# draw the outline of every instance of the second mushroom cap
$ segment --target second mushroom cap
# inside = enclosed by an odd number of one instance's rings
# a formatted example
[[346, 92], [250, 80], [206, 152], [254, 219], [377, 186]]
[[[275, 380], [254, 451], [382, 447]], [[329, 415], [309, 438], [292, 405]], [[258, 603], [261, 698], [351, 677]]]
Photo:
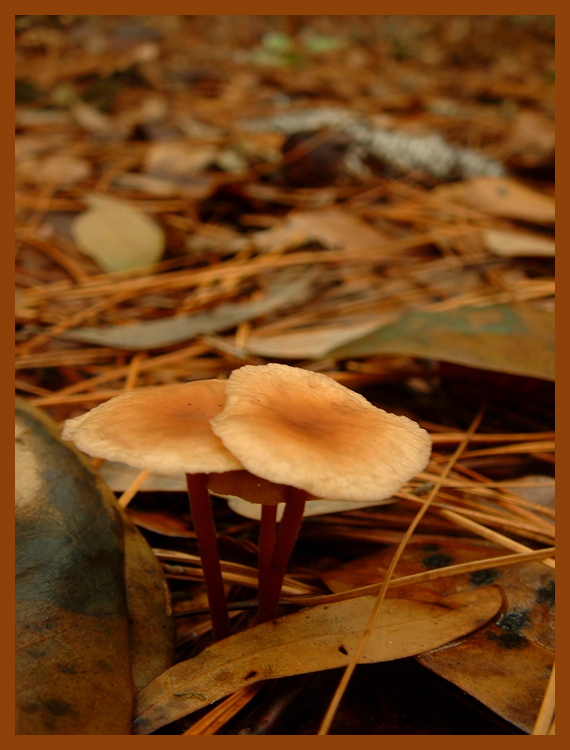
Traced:
[[374, 406], [363, 397], [322, 374], [280, 364], [270, 364], [259, 366], [245, 366], [233, 372], [226, 383], [226, 405], [211, 421], [213, 431], [250, 472], [270, 481], [296, 487], [321, 498], [344, 500], [378, 500], [388, 497], [427, 465], [431, 450], [431, 440], [428, 433], [408, 418], [388, 413]]

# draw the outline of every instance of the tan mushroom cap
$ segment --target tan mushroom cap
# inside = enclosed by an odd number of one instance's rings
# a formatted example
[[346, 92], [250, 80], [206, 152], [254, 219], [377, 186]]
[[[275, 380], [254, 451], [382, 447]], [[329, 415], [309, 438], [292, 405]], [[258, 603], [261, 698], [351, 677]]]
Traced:
[[343, 500], [379, 500], [390, 496], [427, 465], [431, 450], [431, 440], [427, 432], [410, 419], [388, 413], [374, 406], [363, 397], [322, 374], [280, 364], [245, 366], [233, 372], [226, 383], [226, 406], [211, 422], [214, 431], [248, 471], [276, 483], [298, 487], [320, 498]]
[[81, 416], [66, 422], [62, 434], [63, 439], [71, 441], [87, 454], [163, 474], [224, 472], [243, 468], [239, 460], [235, 458], [212, 431], [209, 420], [222, 410], [225, 400], [225, 380], [204, 380], [174, 385], [150, 387], [125, 393], [113, 398]]

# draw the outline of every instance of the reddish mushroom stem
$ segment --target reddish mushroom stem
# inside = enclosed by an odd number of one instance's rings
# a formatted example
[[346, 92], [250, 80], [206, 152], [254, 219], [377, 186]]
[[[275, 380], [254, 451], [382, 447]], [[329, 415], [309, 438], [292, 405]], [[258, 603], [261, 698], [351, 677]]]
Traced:
[[272, 555], [275, 543], [276, 533], [277, 505], [261, 505], [261, 516], [259, 536], [258, 577], [258, 591], [261, 592], [265, 585], [267, 578]]
[[279, 525], [274, 548], [265, 582], [259, 593], [259, 609], [256, 621], [260, 623], [273, 619], [275, 616], [281, 592], [282, 585], [288, 563], [293, 547], [301, 526], [305, 504], [308, 494], [303, 490], [293, 487], [289, 487], [287, 499], [282, 519]]
[[207, 474], [187, 474], [186, 479], [194, 528], [197, 538], [210, 610], [214, 640], [219, 641], [229, 636], [231, 632], [230, 622], [225, 595], [214, 523], [211, 507], [210, 498], [207, 487]]

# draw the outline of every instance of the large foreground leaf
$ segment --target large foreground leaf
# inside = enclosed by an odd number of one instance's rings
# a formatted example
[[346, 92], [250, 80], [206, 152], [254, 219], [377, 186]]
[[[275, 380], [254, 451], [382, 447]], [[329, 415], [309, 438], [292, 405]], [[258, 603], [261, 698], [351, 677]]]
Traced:
[[170, 666], [172, 659], [173, 633], [168, 590], [159, 563], [141, 534], [120, 511], [111, 492], [79, 453], [60, 440], [58, 427], [42, 412], [19, 398], [16, 407], [16, 648], [17, 734], [130, 734], [133, 688], [140, 690]]
[[37, 410], [33, 410], [23, 401], [17, 405], [16, 440], [16, 636], [17, 734], [129, 734], [133, 690], [130, 665], [128, 624], [124, 582], [124, 561], [121, 518], [109, 491], [78, 455], [59, 440], [55, 426]]
[[[371, 614], [376, 597], [361, 597], [328, 605], [322, 605], [257, 626], [215, 644], [193, 659], [177, 664], [151, 683], [137, 696], [133, 734], [150, 734], [158, 728], [230, 694], [245, 686], [261, 680], [324, 670], [347, 665]], [[411, 656], [444, 644], [470, 632], [488, 621], [500, 609], [501, 597], [497, 588], [490, 587], [439, 599], [433, 603], [401, 600], [385, 600], [370, 637], [360, 659], [361, 663], [373, 663]]]
[[545, 379], [554, 380], [554, 314], [520, 304], [501, 304], [484, 307], [464, 307], [448, 311], [432, 312], [418, 311], [405, 314], [398, 320], [347, 344], [328, 352], [328, 356], [340, 359], [382, 354], [398, 354], [446, 361], [480, 368]]

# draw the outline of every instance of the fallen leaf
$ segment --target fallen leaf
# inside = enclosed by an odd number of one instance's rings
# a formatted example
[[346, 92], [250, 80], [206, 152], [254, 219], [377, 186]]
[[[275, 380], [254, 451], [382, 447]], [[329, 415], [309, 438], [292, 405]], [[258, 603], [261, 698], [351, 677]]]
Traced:
[[496, 255], [507, 257], [541, 256], [554, 257], [555, 253], [555, 244], [553, 239], [534, 234], [500, 230], [486, 230], [483, 234], [483, 242], [486, 248]]
[[89, 327], [67, 331], [59, 336], [63, 338], [125, 349], [150, 349], [174, 344], [189, 340], [199, 335], [210, 334], [231, 328], [242, 322], [264, 315], [291, 304], [298, 304], [306, 299], [310, 295], [318, 270], [305, 268], [301, 271], [288, 269], [275, 275], [273, 282], [268, 285], [267, 293], [262, 299], [239, 303], [229, 303], [220, 305], [204, 312], [183, 316], [174, 316], [151, 321], [145, 321], [137, 324], [102, 327]]
[[[263, 624], [237, 634], [215, 644], [192, 659], [175, 665], [154, 681], [137, 696], [133, 734], [149, 734], [161, 727], [257, 681], [335, 668], [348, 663], [366, 625], [376, 597], [361, 597], [356, 599], [328, 605], [322, 605]], [[402, 600], [385, 600], [360, 659], [363, 664], [407, 657], [444, 644], [479, 627], [496, 614], [502, 602], [498, 588], [489, 587], [444, 598], [436, 604]]]
[[400, 319], [347, 344], [328, 352], [327, 356], [344, 359], [381, 354], [398, 354], [447, 361], [479, 368], [552, 380], [554, 379], [554, 314], [522, 304], [500, 304], [483, 307], [468, 306], [447, 311], [431, 312], [417, 311], [404, 314]]
[[[419, 662], [464, 690], [495, 712], [524, 731], [531, 732], [546, 688], [554, 657], [554, 572], [540, 563], [530, 563], [488, 569], [467, 574], [441, 577], [433, 581], [389, 590], [387, 596], [392, 599], [401, 597], [432, 601], [492, 584], [499, 586], [505, 599], [500, 617], [456, 643], [447, 643], [444, 648], [427, 651], [416, 656]], [[397, 566], [397, 578], [441, 567], [502, 555], [504, 551], [479, 543], [463, 544], [409, 544]], [[382, 581], [393, 554], [393, 547], [379, 553], [361, 558], [324, 574], [322, 578], [334, 593]]]
[[177, 180], [191, 176], [209, 166], [216, 156], [217, 148], [207, 144], [195, 145], [190, 141], [167, 141], [154, 143], [147, 153], [144, 165], [145, 171], [151, 176]]
[[158, 261], [162, 256], [165, 245], [165, 237], [162, 228], [153, 220], [127, 202], [107, 195], [91, 193], [84, 198], [90, 208], [80, 215], [71, 225], [71, 232], [78, 247], [84, 254], [90, 257], [106, 272], [122, 271], [149, 265]]
[[325, 357], [330, 351], [377, 329], [383, 318], [387, 320], [394, 320], [394, 315], [388, 316], [375, 316], [353, 323], [343, 325], [314, 327], [310, 329], [283, 333], [272, 336], [254, 332], [247, 338], [244, 344], [244, 348], [247, 352], [261, 356], [274, 358], [309, 359], [317, 359]]
[[174, 653], [174, 629], [169, 590], [161, 566], [145, 539], [125, 513], [123, 519], [125, 555], [125, 578], [127, 605], [129, 616], [129, 638], [132, 676], [134, 689], [138, 692], [172, 665]]
[[129, 651], [129, 634], [124, 582], [124, 566], [121, 517], [110, 492], [81, 455], [60, 441], [55, 423], [37, 409], [18, 399], [16, 409], [16, 628], [17, 734], [129, 734], [133, 695]]
[[521, 220], [541, 224], [550, 224], [555, 222], [555, 201], [551, 196], [540, 193], [509, 178], [495, 177], [479, 177], [453, 185], [443, 185], [434, 189], [433, 194], [439, 198], [466, 204], [473, 208], [493, 216]]
[[379, 259], [387, 256], [382, 251], [382, 245], [387, 243], [386, 237], [365, 222], [337, 208], [327, 208], [322, 210], [304, 211], [292, 211], [281, 225], [255, 234], [252, 238], [253, 245], [260, 251], [273, 252], [299, 246], [310, 241], [317, 241], [331, 249], [343, 249], [350, 253], [358, 253], [359, 251], [377, 249]]

